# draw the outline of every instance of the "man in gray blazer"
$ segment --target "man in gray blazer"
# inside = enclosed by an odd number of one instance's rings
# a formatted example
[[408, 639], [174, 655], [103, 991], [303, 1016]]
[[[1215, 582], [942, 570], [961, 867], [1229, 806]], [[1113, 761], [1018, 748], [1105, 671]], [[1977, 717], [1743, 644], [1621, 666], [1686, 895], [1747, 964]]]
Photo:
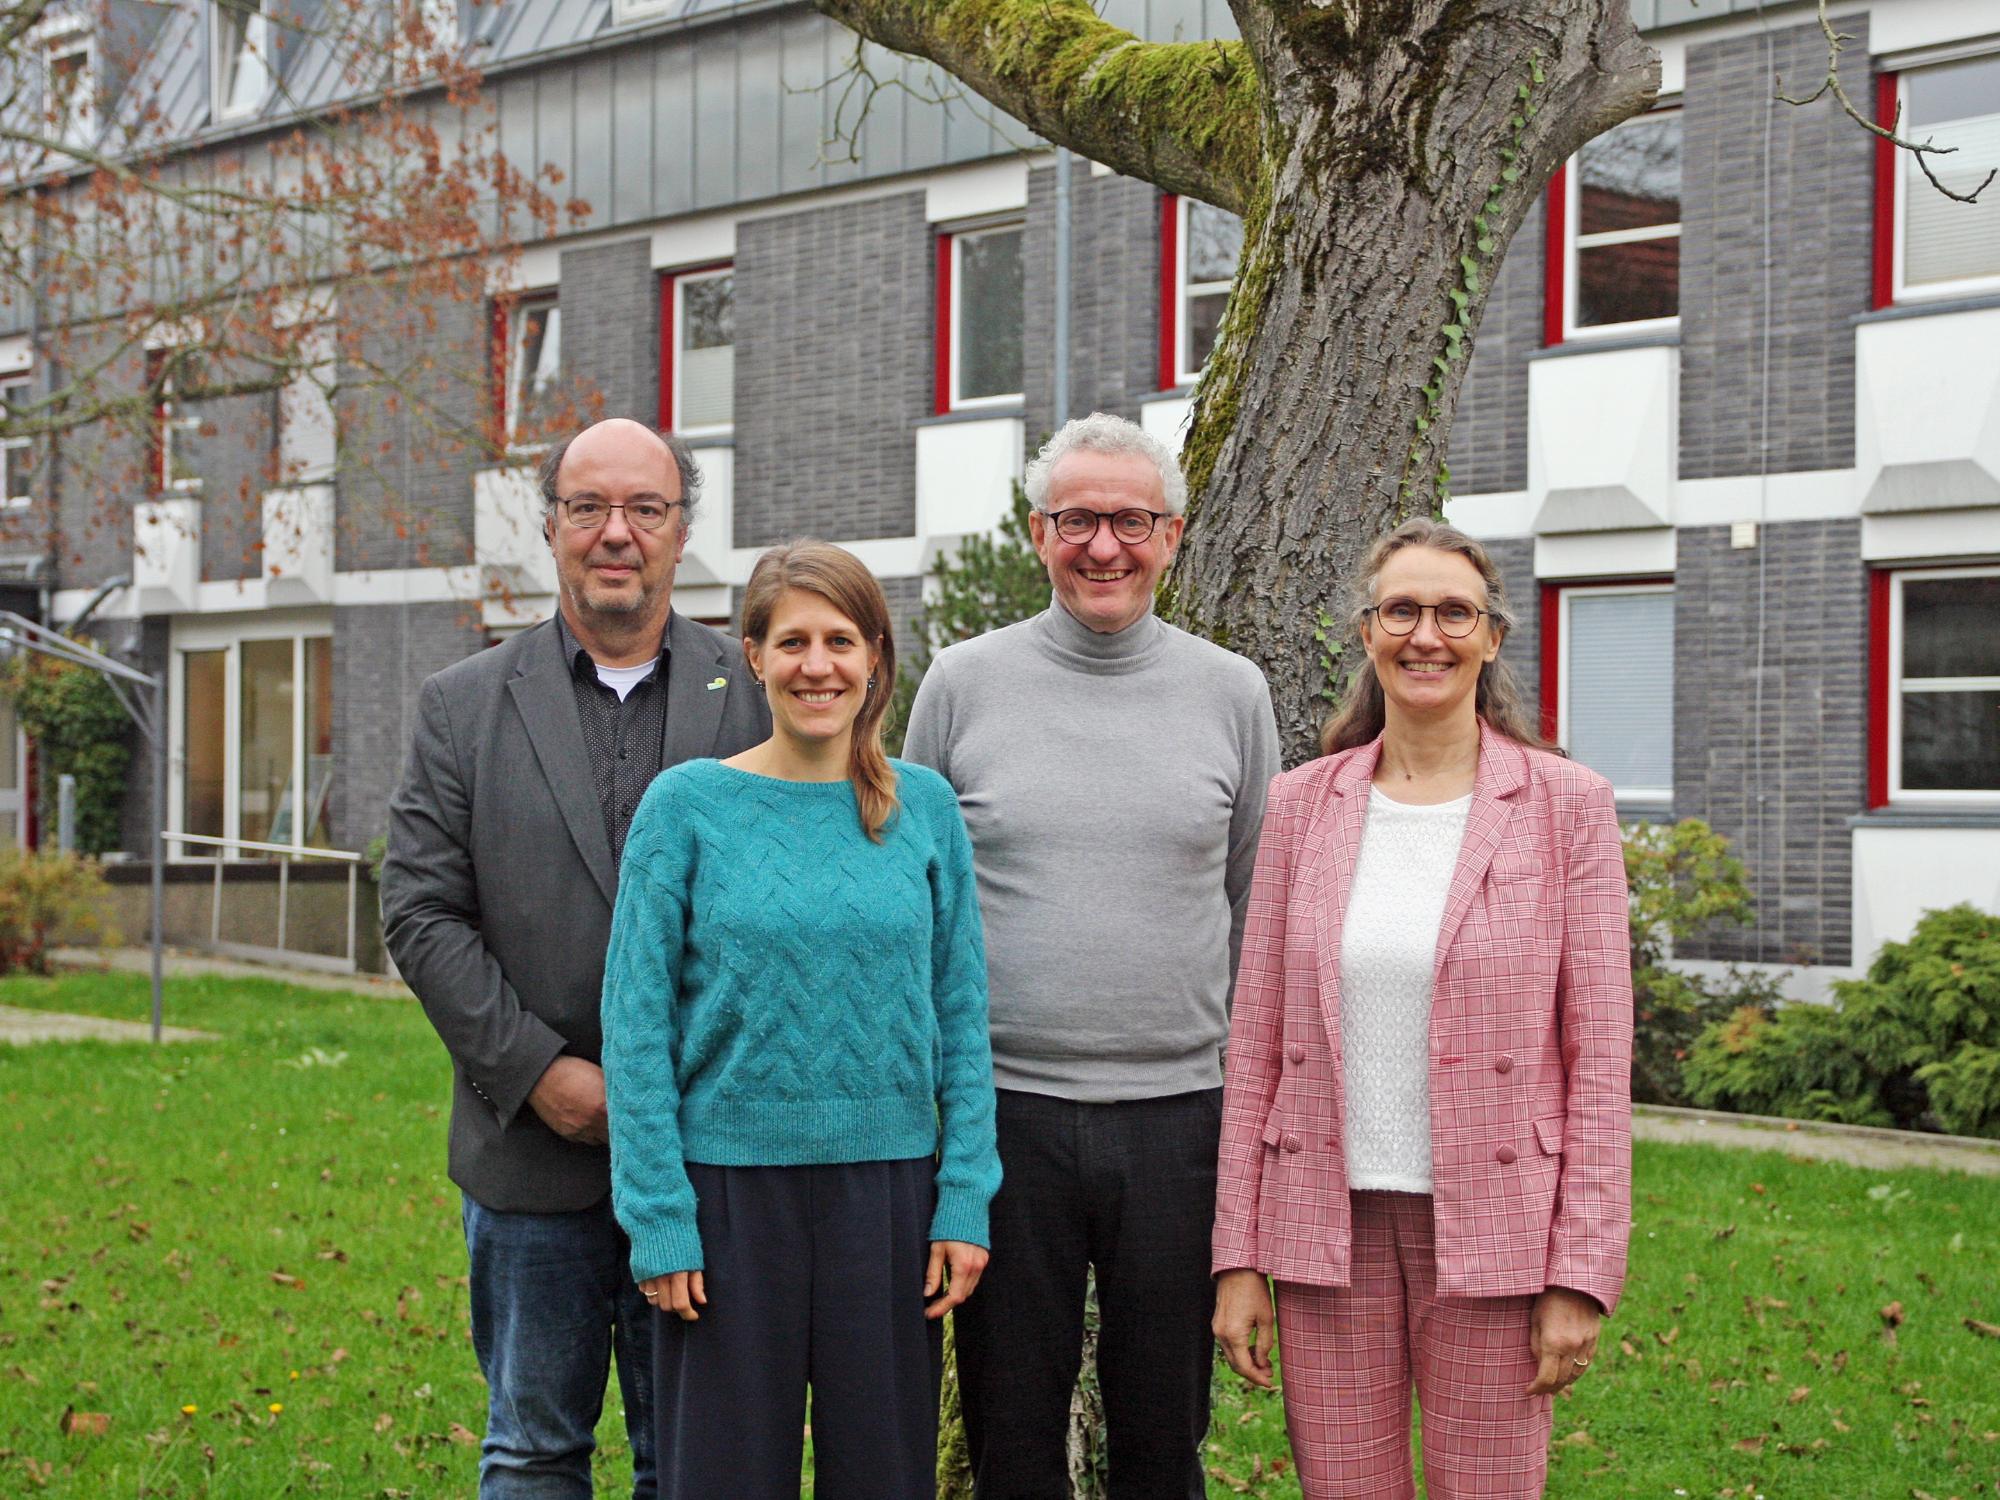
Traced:
[[701, 481], [687, 447], [632, 420], [596, 423], [552, 450], [541, 471], [545, 537], [558, 565], [558, 615], [425, 681], [406, 770], [394, 797], [381, 888], [385, 942], [449, 1051], [455, 1069], [448, 1172], [462, 1190], [475, 1350], [491, 1393], [480, 1468], [481, 1500], [589, 1500], [591, 1453], [614, 1345], [640, 1500], [655, 1495], [649, 1311], [629, 1273], [627, 1244], [612, 1215], [599, 1012], [603, 967], [625, 834], [643, 791], [660, 769], [690, 758], [732, 755], [769, 737], [769, 711], [733, 639], [671, 611], [671, 589]]

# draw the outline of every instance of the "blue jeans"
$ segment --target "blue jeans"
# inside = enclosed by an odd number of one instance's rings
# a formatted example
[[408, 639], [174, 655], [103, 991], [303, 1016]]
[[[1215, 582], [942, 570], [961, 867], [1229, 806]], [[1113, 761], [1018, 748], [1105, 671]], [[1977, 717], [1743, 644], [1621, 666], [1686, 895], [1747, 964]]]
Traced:
[[512, 1212], [488, 1209], [465, 1196], [463, 1220], [470, 1261], [470, 1295], [474, 1350], [489, 1388], [489, 1411], [480, 1464], [479, 1500], [592, 1500], [591, 1459], [614, 1345], [634, 1466], [634, 1500], [651, 1500], [656, 1495], [650, 1309], [630, 1276], [628, 1243], [607, 1202], [569, 1214]]

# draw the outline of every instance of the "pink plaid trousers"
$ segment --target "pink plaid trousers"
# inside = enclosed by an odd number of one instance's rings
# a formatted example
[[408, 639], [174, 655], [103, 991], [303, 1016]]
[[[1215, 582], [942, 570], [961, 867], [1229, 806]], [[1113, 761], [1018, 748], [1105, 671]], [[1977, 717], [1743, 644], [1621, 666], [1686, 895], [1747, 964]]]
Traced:
[[1538, 1369], [1529, 1338], [1534, 1296], [1439, 1297], [1429, 1195], [1362, 1191], [1353, 1195], [1351, 1284], [1335, 1289], [1282, 1281], [1276, 1284], [1281, 1370], [1289, 1436], [1304, 1500], [1412, 1500], [1416, 1493], [1410, 1439], [1412, 1383], [1420, 1403], [1425, 1485], [1429, 1500], [1531, 1500], [1542, 1495], [1552, 1418], [1552, 1398], [1522, 1394]]

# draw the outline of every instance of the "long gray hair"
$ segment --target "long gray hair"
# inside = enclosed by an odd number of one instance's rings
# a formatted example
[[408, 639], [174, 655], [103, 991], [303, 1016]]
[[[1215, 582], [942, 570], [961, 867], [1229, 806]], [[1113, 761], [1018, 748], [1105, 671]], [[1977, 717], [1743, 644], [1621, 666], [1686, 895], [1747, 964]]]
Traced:
[[[1488, 619], [1502, 641], [1516, 623], [1498, 568], [1482, 544], [1458, 528], [1423, 516], [1405, 522], [1376, 542], [1356, 583], [1347, 616], [1350, 640], [1359, 643], [1361, 627], [1381, 573], [1389, 558], [1406, 547], [1425, 547], [1462, 556], [1478, 571], [1486, 587]], [[1542, 736], [1535, 712], [1525, 703], [1517, 681], [1508, 664], [1498, 656], [1482, 665], [1475, 691], [1475, 712], [1490, 728], [1520, 743], [1542, 749], [1555, 748]], [[1371, 664], [1355, 670], [1337, 706], [1321, 729], [1321, 749], [1326, 755], [1367, 743], [1380, 735], [1387, 721], [1383, 689]]]

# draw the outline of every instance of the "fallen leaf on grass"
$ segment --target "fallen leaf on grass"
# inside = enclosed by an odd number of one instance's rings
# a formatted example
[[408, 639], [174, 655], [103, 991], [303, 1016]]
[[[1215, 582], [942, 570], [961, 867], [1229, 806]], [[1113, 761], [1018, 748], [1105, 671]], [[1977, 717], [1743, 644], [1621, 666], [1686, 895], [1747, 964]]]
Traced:
[[1967, 1316], [1963, 1321], [1965, 1327], [1976, 1335], [1989, 1338], [2000, 1338], [2000, 1325], [1984, 1321]]
[[306, 1286], [302, 1278], [280, 1271], [270, 1272], [270, 1278], [273, 1283], [281, 1287], [291, 1290], [303, 1290]]
[[1798, 1386], [1792, 1390], [1788, 1397], [1788, 1404], [1796, 1405], [1808, 1399], [1812, 1389], [1808, 1386]]
[[373, 1424], [373, 1431], [378, 1434], [388, 1432], [394, 1425], [395, 1418], [389, 1413], [383, 1411], [375, 1420]]
[[1738, 1451], [1754, 1455], [1761, 1453], [1766, 1441], [1766, 1436], [1761, 1435], [1736, 1441], [1732, 1446]]
[[1678, 1338], [1679, 1331], [1678, 1324], [1663, 1332], [1655, 1332], [1654, 1338], [1664, 1347], [1671, 1347]]
[[447, 1435], [452, 1442], [460, 1445], [469, 1446], [477, 1445], [480, 1441], [479, 1436], [459, 1422], [452, 1422], [449, 1427]]
[[66, 1407], [59, 1420], [59, 1431], [66, 1436], [106, 1436], [110, 1429], [110, 1417], [107, 1413], [77, 1411], [72, 1407]]
[[1896, 1330], [1904, 1320], [1904, 1310], [1901, 1301], [1896, 1300], [1879, 1309], [1879, 1315], [1884, 1325], [1883, 1334], [1884, 1342], [1893, 1346], [1897, 1343]]
[[1595, 1446], [1594, 1440], [1586, 1429], [1579, 1428], [1558, 1441], [1560, 1446], [1573, 1447], [1590, 1447]]

